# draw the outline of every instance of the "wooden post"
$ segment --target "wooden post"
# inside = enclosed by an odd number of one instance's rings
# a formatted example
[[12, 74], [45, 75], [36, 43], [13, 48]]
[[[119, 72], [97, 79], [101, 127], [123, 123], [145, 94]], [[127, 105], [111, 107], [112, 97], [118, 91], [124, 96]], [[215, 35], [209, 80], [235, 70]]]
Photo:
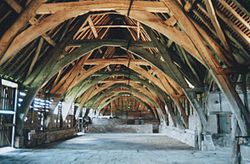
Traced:
[[39, 89], [40, 88], [30, 88], [26, 89], [28, 90], [26, 94], [26, 98], [25, 96], [22, 106], [17, 110], [17, 127], [16, 129], [17, 135], [22, 136], [23, 136], [24, 120], [30, 108], [30, 103], [31, 105], [32, 101], [34, 98]]

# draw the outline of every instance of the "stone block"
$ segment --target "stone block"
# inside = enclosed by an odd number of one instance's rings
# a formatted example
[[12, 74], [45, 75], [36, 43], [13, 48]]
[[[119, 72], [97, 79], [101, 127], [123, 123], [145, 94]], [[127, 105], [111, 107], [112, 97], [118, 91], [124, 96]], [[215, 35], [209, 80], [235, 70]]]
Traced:
[[250, 145], [244, 144], [245, 145], [240, 145], [241, 159], [241, 163], [244, 164], [249, 164], [250, 162]]
[[24, 145], [24, 137], [16, 136], [15, 139], [15, 148], [22, 148]]
[[215, 115], [209, 115], [208, 118], [208, 127], [205, 129], [212, 134], [214, 134], [218, 133], [217, 117], [216, 115]]
[[215, 149], [215, 147], [212, 139], [212, 135], [207, 135], [207, 134], [203, 136], [203, 140], [201, 144], [201, 150], [204, 151], [214, 151]]

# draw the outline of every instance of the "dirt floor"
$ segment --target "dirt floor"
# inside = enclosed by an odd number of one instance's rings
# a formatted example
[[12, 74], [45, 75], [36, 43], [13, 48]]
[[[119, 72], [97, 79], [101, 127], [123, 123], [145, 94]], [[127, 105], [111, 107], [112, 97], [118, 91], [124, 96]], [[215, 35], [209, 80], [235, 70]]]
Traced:
[[87, 134], [64, 141], [51, 144], [44, 145], [41, 147], [34, 149], [16, 149], [12, 151], [0, 154], [0, 164], [5, 164], [18, 163], [22, 164], [29, 163], [33, 164], [37, 163], [56, 164], [80, 163], [93, 164], [166, 164], [170, 163], [177, 164], [226, 164], [230, 163], [230, 153], [229, 149], [222, 149], [214, 151], [206, 151], [204, 152], [193, 149], [193, 148], [178, 141], [160, 134], [126, 134]]

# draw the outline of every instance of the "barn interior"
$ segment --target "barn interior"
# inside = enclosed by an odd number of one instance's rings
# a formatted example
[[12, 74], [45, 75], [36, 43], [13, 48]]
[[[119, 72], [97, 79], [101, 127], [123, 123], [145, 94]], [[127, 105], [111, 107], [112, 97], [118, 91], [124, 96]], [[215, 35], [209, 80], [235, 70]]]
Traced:
[[36, 162], [47, 163], [54, 159], [54, 163], [166, 163], [205, 163], [211, 161], [215, 163], [250, 163], [250, 0], [245, 0], [1, 0], [0, 5], [0, 143], [0, 163]]

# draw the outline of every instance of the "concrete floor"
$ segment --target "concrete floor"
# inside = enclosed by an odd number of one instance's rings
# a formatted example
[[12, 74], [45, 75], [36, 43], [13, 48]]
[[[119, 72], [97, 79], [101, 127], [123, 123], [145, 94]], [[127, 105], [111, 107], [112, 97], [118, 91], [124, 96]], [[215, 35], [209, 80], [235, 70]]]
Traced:
[[9, 152], [0, 154], [0, 164], [5, 164], [17, 163], [24, 164], [33, 163], [31, 164], [40, 163], [44, 163], [51, 164], [55, 163], [59, 164], [68, 163], [106, 164], [166, 164], [170, 163], [177, 164], [181, 163], [182, 164], [226, 164], [230, 163], [230, 153], [229, 149], [218, 150], [211, 152], [203, 152], [195, 150], [191, 147], [173, 139], [163, 135], [145, 134], [85, 134], [85, 135], [64, 141], [51, 144], [43, 145], [42, 147], [34, 149], [19, 149]]

